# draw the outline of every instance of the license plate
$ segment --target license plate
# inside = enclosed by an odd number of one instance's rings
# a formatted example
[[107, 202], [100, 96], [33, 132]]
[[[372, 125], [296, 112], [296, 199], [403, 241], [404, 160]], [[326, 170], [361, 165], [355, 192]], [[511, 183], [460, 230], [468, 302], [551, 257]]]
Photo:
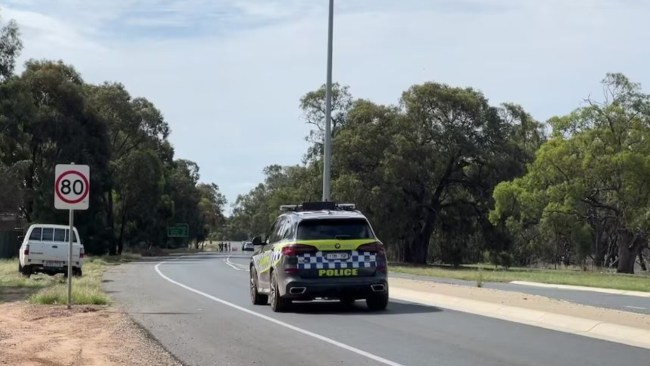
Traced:
[[64, 263], [63, 261], [44, 261], [43, 266], [46, 267], [53, 267], [53, 268], [57, 267], [61, 267], [65, 264]]
[[346, 260], [349, 258], [349, 254], [347, 253], [327, 253], [326, 255], [326, 259], [331, 260]]

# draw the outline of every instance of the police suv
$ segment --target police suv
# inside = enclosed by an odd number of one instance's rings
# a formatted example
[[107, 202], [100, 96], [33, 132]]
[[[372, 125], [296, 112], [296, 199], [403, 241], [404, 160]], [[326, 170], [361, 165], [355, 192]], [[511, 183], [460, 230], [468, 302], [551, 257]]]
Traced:
[[283, 212], [271, 227], [264, 242], [259, 236], [252, 239], [255, 249], [250, 264], [250, 294], [253, 304], [260, 305], [270, 303], [273, 310], [277, 312], [287, 310], [293, 300], [306, 301], [317, 299], [337, 299], [346, 304], [351, 304], [358, 299], [365, 299], [369, 310], [382, 310], [387, 307], [389, 296], [387, 278], [387, 265], [384, 247], [375, 234], [366, 217], [351, 204], [338, 204], [331, 202], [313, 202], [300, 205], [284, 205], [280, 207]]

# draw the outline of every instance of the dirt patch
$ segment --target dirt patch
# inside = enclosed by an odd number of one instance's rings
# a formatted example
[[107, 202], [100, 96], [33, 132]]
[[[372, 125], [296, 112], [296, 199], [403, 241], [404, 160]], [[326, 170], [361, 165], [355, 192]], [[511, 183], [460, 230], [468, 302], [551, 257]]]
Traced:
[[32, 305], [22, 302], [0, 304], [0, 365], [50, 366], [109, 365], [181, 365], [156, 342], [151, 339], [124, 314], [112, 307], [96, 306], [74, 306], [72, 310], [67, 310], [65, 306], [52, 306]]
[[562, 300], [553, 299], [541, 296], [491, 289], [438, 283], [398, 278], [391, 278], [389, 281], [391, 286], [417, 291], [427, 292], [461, 298], [541, 311], [577, 317], [650, 330], [650, 315], [622, 311], [577, 304]]

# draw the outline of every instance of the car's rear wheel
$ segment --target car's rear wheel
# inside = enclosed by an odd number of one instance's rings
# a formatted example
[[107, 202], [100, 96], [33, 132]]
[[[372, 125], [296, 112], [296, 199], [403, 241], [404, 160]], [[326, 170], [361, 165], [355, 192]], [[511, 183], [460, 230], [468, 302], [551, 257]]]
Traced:
[[274, 271], [271, 276], [270, 302], [271, 307], [274, 312], [283, 312], [287, 310], [291, 304], [291, 300], [282, 298], [279, 293], [278, 286], [277, 276]]
[[374, 294], [366, 298], [366, 303], [369, 310], [374, 311], [378, 311], [385, 310], [389, 302], [389, 298], [388, 291], [387, 292]]
[[31, 268], [29, 266], [25, 266], [20, 268], [21, 270], [21, 275], [25, 277], [30, 277], [32, 273]]
[[257, 281], [257, 275], [255, 269], [251, 265], [250, 272], [250, 294], [251, 300], [254, 305], [264, 305], [268, 303], [268, 299], [267, 295], [261, 294], [258, 292]]

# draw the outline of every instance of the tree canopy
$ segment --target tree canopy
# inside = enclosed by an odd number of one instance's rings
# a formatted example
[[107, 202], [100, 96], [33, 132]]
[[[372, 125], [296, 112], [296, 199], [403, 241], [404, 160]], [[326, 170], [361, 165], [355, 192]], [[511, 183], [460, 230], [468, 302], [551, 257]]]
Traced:
[[631, 82], [622, 74], [610, 74], [603, 80], [604, 100], [599, 103], [588, 99], [588, 105], [565, 116], [551, 119], [552, 137], [537, 150], [535, 160], [523, 177], [500, 184], [495, 191], [496, 204], [492, 216], [493, 222], [500, 222], [508, 226], [522, 254], [526, 256], [545, 256], [555, 261], [562, 259], [582, 263], [589, 259], [602, 266], [615, 266], [619, 272], [633, 273], [636, 257], [643, 263], [642, 250], [648, 247], [648, 234], [650, 209], [650, 96], [642, 93], [639, 85]]
[[[53, 203], [54, 167], [62, 163], [88, 164], [91, 168], [90, 209], [77, 213], [75, 224], [80, 230], [87, 252], [119, 254], [125, 247], [138, 248], [154, 246], [174, 247], [204, 240], [225, 221], [223, 211], [226, 202], [217, 185], [199, 182], [199, 168], [195, 162], [174, 158], [174, 150], [168, 139], [171, 129], [159, 109], [145, 98], [131, 96], [122, 84], [110, 81], [99, 85], [87, 84], [74, 67], [61, 61], [28, 60], [21, 75], [14, 75], [15, 60], [21, 49], [19, 32], [14, 22], [9, 22], [0, 29], [0, 213], [21, 215], [28, 222], [66, 223], [67, 213], [54, 210]], [[167, 226], [185, 222], [190, 228], [188, 239], [167, 238]]]
[[[480, 91], [433, 82], [415, 85], [405, 91], [397, 105], [380, 105], [368, 100], [352, 98], [348, 87], [335, 84], [333, 114], [336, 124], [333, 134], [332, 200], [353, 202], [367, 215], [393, 260], [424, 264], [434, 262], [457, 264], [487, 260], [506, 266], [513, 264], [560, 263], [579, 265], [615, 266], [620, 272], [633, 272], [636, 258], [645, 267], [642, 251], [647, 247], [648, 187], [645, 169], [650, 141], [646, 135], [650, 104], [638, 85], [619, 74], [608, 74], [603, 83], [606, 94], [603, 102], [590, 101], [588, 105], [565, 116], [554, 117], [545, 123], [537, 121], [519, 105], [512, 103], [492, 105]], [[247, 194], [239, 196], [228, 228], [242, 238], [265, 233], [277, 214], [279, 205], [319, 199], [322, 179], [321, 141], [324, 121], [324, 92], [322, 87], [303, 96], [301, 103], [307, 122], [316, 127], [308, 137], [313, 143], [303, 164], [289, 167], [270, 166], [264, 171], [266, 179]]]

